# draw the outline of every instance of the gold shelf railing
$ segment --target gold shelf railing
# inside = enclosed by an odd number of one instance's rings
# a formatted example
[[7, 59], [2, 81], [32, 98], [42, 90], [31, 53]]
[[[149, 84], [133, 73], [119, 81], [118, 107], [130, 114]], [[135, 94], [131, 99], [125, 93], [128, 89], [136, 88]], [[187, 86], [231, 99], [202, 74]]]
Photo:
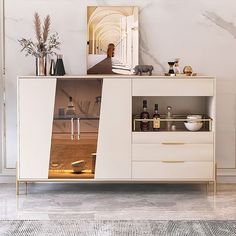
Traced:
[[[160, 123], [165, 122], [209, 122], [209, 131], [212, 131], [212, 127], [213, 119], [209, 117], [207, 117], [200, 119], [191, 119], [185, 118], [188, 116], [178, 115], [174, 115], [174, 117], [170, 119], [164, 118], [160, 118]], [[153, 117], [152, 119], [146, 119], [134, 118], [133, 121], [133, 131], [136, 131], [136, 122], [144, 122], [144, 121], [148, 122], [152, 122], [154, 121]], [[163, 117], [162, 115], [161, 117]]]

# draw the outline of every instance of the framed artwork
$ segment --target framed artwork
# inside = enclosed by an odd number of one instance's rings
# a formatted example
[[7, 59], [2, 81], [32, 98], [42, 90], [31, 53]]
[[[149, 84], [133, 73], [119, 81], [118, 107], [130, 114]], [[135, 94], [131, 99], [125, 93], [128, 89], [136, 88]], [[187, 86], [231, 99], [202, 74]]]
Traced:
[[97, 6], [89, 6], [87, 9], [87, 74], [123, 74], [121, 75], [131, 74], [134, 67], [138, 65], [139, 53], [139, 34], [138, 7], [134, 6], [107, 6], [103, 7]]

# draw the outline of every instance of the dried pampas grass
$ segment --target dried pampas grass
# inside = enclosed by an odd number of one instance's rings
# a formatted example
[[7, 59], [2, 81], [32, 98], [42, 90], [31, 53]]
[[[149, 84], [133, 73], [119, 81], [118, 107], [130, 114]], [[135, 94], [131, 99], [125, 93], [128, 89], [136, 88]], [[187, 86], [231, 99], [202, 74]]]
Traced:
[[43, 42], [45, 43], [47, 41], [50, 29], [50, 17], [51, 16], [47, 15], [44, 21], [43, 32]]
[[27, 39], [23, 38], [19, 40], [18, 40], [22, 48], [21, 52], [22, 51], [26, 51], [26, 56], [31, 55], [37, 57], [43, 57], [48, 55], [52, 55], [56, 54], [54, 50], [59, 50], [60, 43], [59, 41], [59, 37], [57, 33], [50, 35], [50, 30], [51, 20], [49, 15], [46, 16], [43, 23], [43, 28], [42, 26], [39, 14], [35, 11], [34, 18], [34, 25], [37, 42], [33, 42], [31, 39]]
[[36, 12], [34, 15], [34, 22], [36, 37], [40, 45], [40, 43], [46, 43], [46, 41], [47, 41], [50, 29], [50, 25], [51, 21], [50, 22], [50, 17], [48, 14], [44, 20], [43, 28], [41, 30], [41, 22], [39, 14]]
[[34, 18], [34, 22], [36, 37], [39, 43], [41, 43], [42, 39], [41, 34], [42, 36], [41, 29], [41, 21], [38, 13], [36, 12], [35, 11]]

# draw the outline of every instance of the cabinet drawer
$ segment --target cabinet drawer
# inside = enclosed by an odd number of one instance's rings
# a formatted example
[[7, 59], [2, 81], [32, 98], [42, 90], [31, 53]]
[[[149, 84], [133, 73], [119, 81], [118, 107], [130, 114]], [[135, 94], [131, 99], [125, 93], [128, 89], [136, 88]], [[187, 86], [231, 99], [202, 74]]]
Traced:
[[184, 78], [166, 78], [164, 79], [133, 79], [132, 84], [132, 95], [135, 96], [214, 96], [214, 78], [210, 79]]
[[186, 162], [174, 163], [154, 162], [132, 162], [132, 179], [147, 179], [154, 180], [152, 179], [160, 180], [164, 180], [168, 181], [169, 180], [174, 181], [183, 180], [188, 181], [195, 180], [214, 179], [214, 173], [213, 162]]
[[133, 132], [132, 137], [132, 143], [135, 144], [164, 144], [168, 145], [175, 144], [191, 144], [189, 143], [196, 144], [213, 144], [214, 138], [213, 132]]
[[133, 144], [132, 147], [132, 160], [143, 161], [213, 161], [214, 159], [213, 144], [192, 144], [174, 145], [152, 144]]

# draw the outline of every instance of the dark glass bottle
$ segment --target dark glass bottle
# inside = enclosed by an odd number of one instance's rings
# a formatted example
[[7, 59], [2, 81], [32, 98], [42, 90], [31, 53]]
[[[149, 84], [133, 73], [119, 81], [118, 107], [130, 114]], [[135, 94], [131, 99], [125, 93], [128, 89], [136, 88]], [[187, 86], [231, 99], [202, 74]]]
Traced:
[[153, 131], [159, 131], [160, 129], [160, 115], [158, 109], [158, 104], [155, 104], [155, 106], [153, 118]]
[[56, 75], [55, 74], [55, 68], [56, 64], [54, 60], [55, 59], [51, 59], [50, 67], [49, 74], [52, 76]]
[[[143, 100], [143, 110], [140, 115], [140, 119], [149, 119], [150, 117], [149, 113], [147, 111], [147, 100]], [[141, 121], [140, 124], [141, 131], [149, 131], [149, 121]]]
[[63, 57], [62, 55], [58, 55], [57, 58], [55, 69], [55, 75], [60, 76], [66, 75], [65, 74], [65, 70], [63, 61]]
[[71, 116], [75, 115], [75, 107], [73, 101], [73, 99], [70, 95], [69, 100], [67, 108], [66, 113], [67, 116]]

